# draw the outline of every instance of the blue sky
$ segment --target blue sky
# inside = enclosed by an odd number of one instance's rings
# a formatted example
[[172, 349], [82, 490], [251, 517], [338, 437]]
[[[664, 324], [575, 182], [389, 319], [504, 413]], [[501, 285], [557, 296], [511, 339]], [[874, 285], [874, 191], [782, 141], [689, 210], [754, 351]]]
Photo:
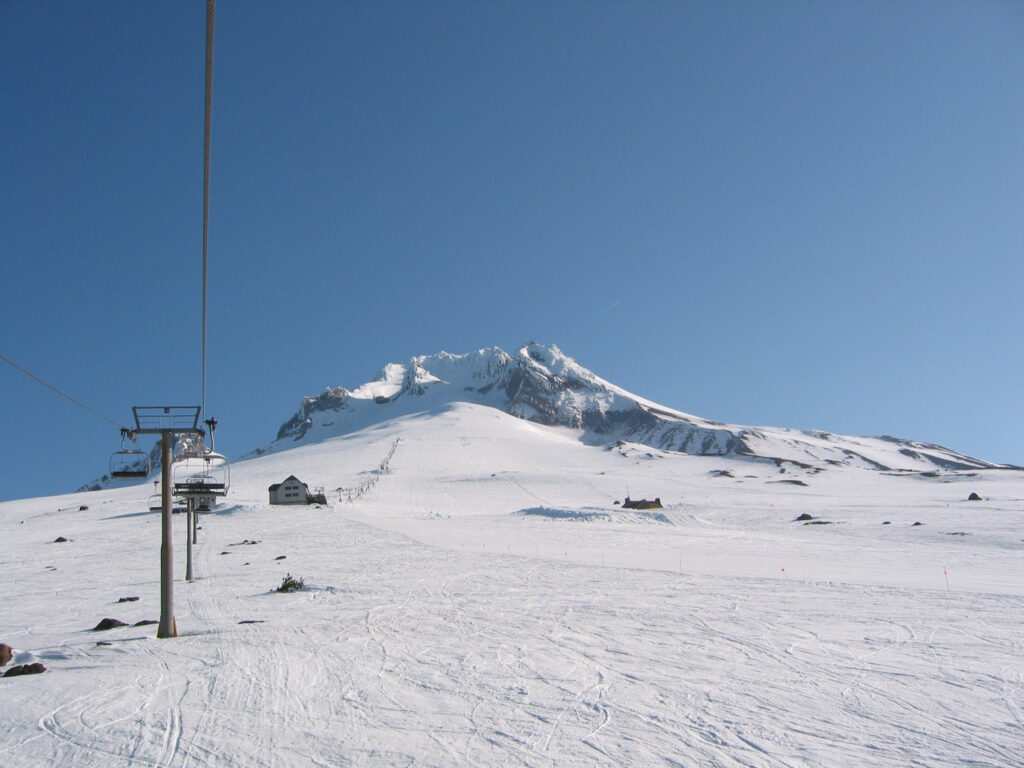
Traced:
[[[430, 353], [551, 342], [599, 375], [644, 397], [700, 416], [735, 423], [892, 435], [938, 443], [989, 460], [1024, 464], [1020, 339], [1024, 328], [1021, 218], [1024, 202], [1024, 5], [1014, 0], [966, 2], [244, 2], [221, 1], [217, 9], [214, 77], [207, 411], [220, 420], [217, 449], [237, 456], [269, 441], [306, 395], [370, 380], [385, 363]], [[205, 2], [0, 2], [0, 239], [5, 289], [0, 309], [0, 352], [116, 422], [128, 422], [132, 405], [200, 402], [202, 151]], [[4, 364], [0, 368], [0, 499], [66, 492], [102, 473], [120, 440], [116, 429]]]

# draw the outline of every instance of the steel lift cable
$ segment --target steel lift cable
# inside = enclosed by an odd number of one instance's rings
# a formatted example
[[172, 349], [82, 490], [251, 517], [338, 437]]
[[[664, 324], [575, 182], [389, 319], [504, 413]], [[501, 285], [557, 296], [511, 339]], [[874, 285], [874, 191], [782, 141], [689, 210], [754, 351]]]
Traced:
[[120, 424], [77, 400], [11, 360], [0, 353], [0, 359], [23, 373], [85, 410], [117, 427], [124, 432], [131, 431]]
[[202, 236], [203, 240], [202, 289], [202, 367], [201, 412], [205, 417], [206, 411], [207, 323], [208, 262], [209, 189], [210, 185], [210, 163], [212, 87], [214, 31], [215, 0], [207, 0], [206, 31], [204, 142], [203, 209]]

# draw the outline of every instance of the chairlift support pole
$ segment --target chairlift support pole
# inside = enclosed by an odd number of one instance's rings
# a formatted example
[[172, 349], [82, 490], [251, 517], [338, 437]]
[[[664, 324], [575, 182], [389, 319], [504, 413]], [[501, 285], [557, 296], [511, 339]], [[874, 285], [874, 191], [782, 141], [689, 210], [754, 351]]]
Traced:
[[157, 634], [158, 638], [177, 637], [177, 630], [173, 612], [173, 560], [171, 470], [173, 433], [165, 430], [161, 436], [162, 462], [162, 499], [161, 522], [161, 610]]
[[193, 582], [193, 524], [195, 513], [195, 500], [190, 496], [187, 500], [186, 515], [187, 515], [186, 532], [186, 581]]
[[186, 434], [201, 434], [202, 430], [198, 428], [199, 406], [169, 406], [141, 407], [137, 406], [132, 409], [136, 424], [136, 434], [161, 434], [161, 463], [161, 610], [157, 633], [157, 638], [170, 638], [178, 636], [173, 610], [172, 474], [171, 467], [174, 436]]

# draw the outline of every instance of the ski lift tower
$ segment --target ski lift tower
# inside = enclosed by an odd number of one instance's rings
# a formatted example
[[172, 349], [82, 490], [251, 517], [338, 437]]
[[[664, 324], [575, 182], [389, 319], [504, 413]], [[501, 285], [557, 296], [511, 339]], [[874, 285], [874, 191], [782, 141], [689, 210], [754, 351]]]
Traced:
[[134, 434], [159, 434], [161, 438], [161, 490], [162, 494], [161, 513], [162, 540], [161, 545], [161, 611], [157, 635], [158, 639], [178, 636], [173, 611], [172, 485], [171, 468], [172, 460], [173, 438], [179, 435], [203, 434], [198, 425], [200, 406], [136, 406], [132, 408], [136, 426]]

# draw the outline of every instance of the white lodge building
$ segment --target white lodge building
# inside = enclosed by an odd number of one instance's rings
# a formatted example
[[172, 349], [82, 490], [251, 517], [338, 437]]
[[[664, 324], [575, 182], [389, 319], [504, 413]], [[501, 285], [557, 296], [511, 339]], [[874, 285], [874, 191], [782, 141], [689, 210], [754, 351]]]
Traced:
[[280, 483], [269, 486], [269, 504], [307, 504], [309, 493], [308, 485], [292, 475]]

